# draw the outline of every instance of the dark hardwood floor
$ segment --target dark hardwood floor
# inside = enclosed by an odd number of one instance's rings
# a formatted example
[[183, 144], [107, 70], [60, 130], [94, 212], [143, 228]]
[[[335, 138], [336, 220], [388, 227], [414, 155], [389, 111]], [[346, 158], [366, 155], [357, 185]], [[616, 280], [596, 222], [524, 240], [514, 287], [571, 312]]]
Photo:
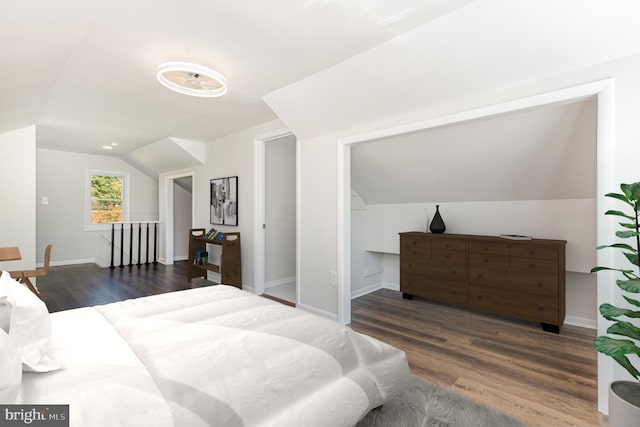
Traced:
[[399, 292], [381, 290], [352, 301], [352, 328], [406, 351], [413, 374], [431, 383], [444, 385], [479, 402], [520, 419], [529, 426], [607, 426], [606, 419], [597, 412], [597, 372], [596, 353], [593, 348], [594, 330], [565, 325], [558, 335], [542, 331], [538, 323], [508, 319], [455, 307], [437, 304], [417, 298], [411, 301], [403, 300]]
[[[519, 418], [529, 426], [607, 426], [606, 420], [597, 412], [596, 355], [592, 345], [596, 333], [592, 330], [566, 325], [558, 335], [542, 331], [537, 323], [513, 320], [433, 303], [417, 298], [411, 301], [403, 300], [399, 292], [381, 290], [352, 301], [352, 328], [400, 348], [406, 352], [413, 374], [429, 382], [446, 386], [477, 401]], [[37, 284], [50, 312], [107, 303], [143, 296], [209, 285], [214, 283], [199, 278], [187, 283], [187, 261], [170, 266], [156, 265], [110, 269], [88, 264], [84, 265], [51, 267], [49, 274], [39, 279]]]
[[51, 312], [115, 302], [127, 299], [211, 285], [214, 283], [203, 279], [193, 279], [191, 283], [187, 281], [187, 261], [183, 261], [167, 266], [159, 263], [132, 267], [101, 268], [94, 264], [87, 264], [51, 267], [47, 275], [38, 279], [37, 285], [43, 299]]

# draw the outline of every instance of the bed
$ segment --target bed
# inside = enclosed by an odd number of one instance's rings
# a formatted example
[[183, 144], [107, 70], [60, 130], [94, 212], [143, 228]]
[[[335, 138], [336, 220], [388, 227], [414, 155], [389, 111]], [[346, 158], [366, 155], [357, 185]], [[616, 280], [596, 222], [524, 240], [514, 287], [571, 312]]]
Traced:
[[[229, 286], [217, 285], [49, 314], [39, 299], [4, 273], [0, 277], [0, 327], [3, 311], [6, 332], [0, 328], [0, 384], [0, 403], [37, 404], [69, 404], [71, 426], [353, 426], [369, 411], [410, 387], [411, 378], [405, 355], [402, 351], [329, 320], [278, 303]], [[21, 377], [16, 385], [16, 366], [21, 366]]]

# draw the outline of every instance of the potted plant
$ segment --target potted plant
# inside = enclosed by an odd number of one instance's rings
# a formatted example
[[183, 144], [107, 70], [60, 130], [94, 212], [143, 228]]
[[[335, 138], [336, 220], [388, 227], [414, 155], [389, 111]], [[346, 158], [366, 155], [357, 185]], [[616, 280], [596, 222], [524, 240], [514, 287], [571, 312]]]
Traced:
[[[625, 258], [631, 264], [630, 268], [595, 267], [590, 271], [612, 270], [620, 273], [622, 278], [616, 281], [617, 286], [624, 292], [630, 294], [640, 294], [640, 264], [639, 260], [640, 238], [639, 212], [640, 208], [640, 182], [630, 184], [620, 184], [621, 193], [608, 193], [604, 196], [618, 199], [632, 208], [630, 214], [617, 210], [608, 210], [604, 215], [614, 215], [624, 219], [618, 224], [623, 228], [615, 233], [619, 239], [633, 239], [633, 244], [618, 243], [599, 246], [596, 249], [611, 248], [621, 250]], [[613, 323], [607, 330], [607, 335], [599, 336], [594, 340], [594, 346], [597, 351], [611, 357], [628, 372], [635, 380], [640, 380], [640, 372], [632, 360], [640, 354], [640, 328], [637, 323], [640, 318], [640, 310], [618, 307], [604, 302], [599, 309], [602, 316]], [[609, 427], [638, 425], [640, 418], [640, 383], [631, 381], [613, 381], [609, 391]], [[640, 301], [623, 294], [630, 307], [640, 307]], [[626, 338], [614, 338], [609, 335]]]

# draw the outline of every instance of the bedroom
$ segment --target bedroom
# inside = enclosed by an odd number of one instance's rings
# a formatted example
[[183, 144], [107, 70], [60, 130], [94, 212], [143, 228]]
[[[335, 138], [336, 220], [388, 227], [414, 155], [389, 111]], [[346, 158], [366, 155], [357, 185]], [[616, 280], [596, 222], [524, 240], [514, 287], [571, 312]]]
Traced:
[[[622, 2], [611, 5], [593, 1], [587, 10], [582, 2], [563, 3], [544, 2], [535, 7], [517, 2], [455, 2], [456, 8], [431, 21], [404, 28], [407, 33], [374, 46], [360, 46], [359, 54], [341, 52], [313, 74], [300, 74], [262, 94], [275, 115], [268, 111], [260, 123], [224, 137], [207, 138], [206, 164], [216, 166], [195, 168], [195, 224], [208, 224], [205, 212], [206, 189], [196, 185], [217, 176], [240, 175], [245, 189], [251, 189], [253, 138], [287, 127], [301, 140], [299, 182], [304, 194], [300, 204], [301, 240], [299, 255], [302, 304], [338, 316], [340, 306], [336, 288], [329, 284], [329, 272], [339, 270], [336, 176], [338, 139], [434, 118], [609, 78], [616, 80], [611, 90], [615, 115], [610, 131], [615, 134], [617, 151], [605, 153], [601, 186], [612, 190], [617, 183], [636, 179], [633, 158], [637, 158], [639, 132], [635, 118], [639, 109], [639, 86], [636, 76], [640, 67], [637, 29], [627, 21], [636, 13], [634, 2]], [[78, 129], [63, 119], [39, 114], [47, 100], [33, 106], [29, 97], [43, 88], [24, 88], [19, 97], [13, 85], [3, 88], [3, 150], [11, 150], [3, 159], [3, 183], [17, 174], [23, 177], [20, 194], [3, 187], [9, 205], [24, 207], [19, 213], [3, 211], [2, 242], [18, 244], [23, 249], [24, 267], [33, 267], [40, 259], [44, 244], [56, 230], [36, 227], [41, 195], [36, 190], [36, 160], [38, 151], [47, 150], [45, 140], [66, 129]], [[49, 58], [36, 43], [21, 50], [40, 52], [38, 66], [33, 65], [34, 58], [8, 60], [13, 74], [32, 69], [62, 69], [65, 60]], [[62, 99], [64, 108], [75, 98], [59, 93], [83, 81], [84, 63], [78, 61], [62, 83], [56, 87], [54, 100]], [[242, 192], [240, 226], [248, 248], [251, 243], [251, 194]], [[604, 361], [600, 374], [602, 391], [618, 372]], [[85, 253], [58, 253], [60, 261], [90, 258]], [[59, 19], [60, 25], [78, 32], [83, 31], [71, 21], [78, 16]], [[245, 258], [245, 280], [251, 284], [251, 251]], [[44, 9], [32, 25], [47, 29]], [[8, 133], [33, 124], [37, 126], [16, 138]], [[180, 117], [185, 101], [178, 99], [176, 117]], [[3, 37], [11, 39], [11, 26], [5, 25]], [[140, 213], [151, 215], [156, 211], [140, 207]], [[98, 131], [90, 140], [101, 140], [104, 134]], [[23, 17], [32, 11], [16, 11], [15, 16]], [[90, 114], [78, 114], [84, 120], [91, 121]], [[606, 397], [601, 397], [601, 411], [606, 407]], [[610, 235], [606, 230], [598, 229], [599, 236]], [[141, 85], [155, 87], [151, 79]], [[31, 75], [29, 81], [44, 81]], [[76, 14], [89, 13], [79, 7]], [[46, 39], [44, 30], [38, 40]], [[103, 14], [116, 13], [108, 8]]]

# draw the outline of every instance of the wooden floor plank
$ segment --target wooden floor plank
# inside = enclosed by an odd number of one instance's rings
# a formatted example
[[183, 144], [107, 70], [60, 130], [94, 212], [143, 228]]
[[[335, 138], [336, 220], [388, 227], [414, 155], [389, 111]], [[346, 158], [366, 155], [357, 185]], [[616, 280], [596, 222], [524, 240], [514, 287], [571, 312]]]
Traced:
[[606, 418], [597, 412], [597, 374], [596, 353], [592, 346], [596, 331], [566, 325], [558, 335], [542, 331], [539, 324], [512, 319], [429, 302], [418, 298], [403, 300], [399, 292], [381, 290], [352, 301], [352, 328], [387, 342], [405, 351], [413, 373], [427, 381], [449, 387], [479, 402], [516, 417], [530, 426], [607, 426]]

